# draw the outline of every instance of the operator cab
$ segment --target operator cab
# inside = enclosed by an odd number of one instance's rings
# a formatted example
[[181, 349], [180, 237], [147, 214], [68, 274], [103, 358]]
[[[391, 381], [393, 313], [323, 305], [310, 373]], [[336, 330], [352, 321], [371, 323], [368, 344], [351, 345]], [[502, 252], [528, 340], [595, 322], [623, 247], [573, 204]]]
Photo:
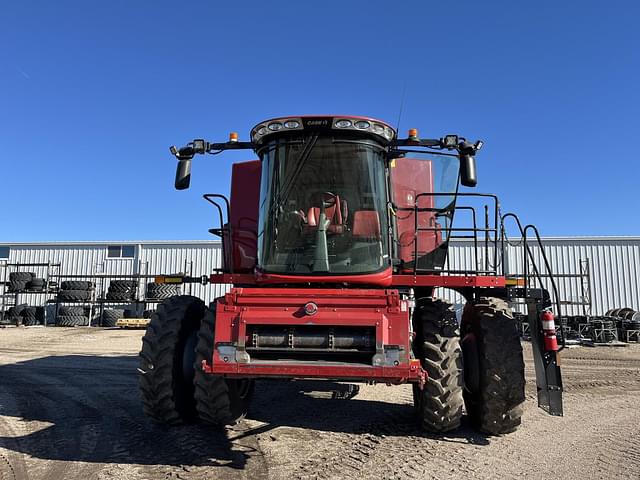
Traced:
[[217, 153], [229, 149], [253, 149], [261, 160], [235, 164], [227, 225], [211, 231], [223, 238], [227, 268], [229, 272], [269, 275], [284, 282], [314, 281], [348, 283], [390, 284], [392, 273], [436, 272], [443, 269], [459, 181], [465, 186], [476, 186], [474, 153], [481, 147], [480, 142], [473, 145], [454, 135], [432, 140], [418, 138], [416, 130], [410, 130], [408, 139], [398, 139], [395, 130], [385, 122], [366, 117], [342, 116], [300, 116], [276, 118], [259, 123], [251, 130], [251, 142], [239, 142], [235, 133], [227, 143], [212, 143], [196, 140], [179, 150], [171, 147], [179, 162], [176, 178], [176, 189], [187, 188], [190, 180], [191, 158], [197, 153]]
[[338, 275], [372, 273], [387, 269], [390, 265], [386, 176], [385, 171], [386, 147], [396, 134], [388, 125], [369, 119], [330, 117], [301, 117], [271, 120], [258, 125], [251, 132], [262, 163], [258, 229], [258, 267], [266, 273]]
[[[287, 117], [262, 122], [252, 129], [252, 139], [262, 163], [258, 228], [258, 268], [265, 273], [296, 275], [357, 275], [378, 273], [392, 268], [395, 263], [407, 269], [417, 256], [423, 267], [433, 268], [444, 263], [446, 244], [445, 224], [450, 222], [451, 216], [444, 215], [442, 221], [435, 210], [438, 206], [453, 207], [459, 174], [458, 157], [426, 155], [422, 152], [396, 152], [398, 159], [391, 154], [397, 133], [386, 123], [371, 118], [355, 117]], [[451, 194], [440, 197], [428, 196], [436, 190]], [[422, 229], [416, 234], [416, 226]]]

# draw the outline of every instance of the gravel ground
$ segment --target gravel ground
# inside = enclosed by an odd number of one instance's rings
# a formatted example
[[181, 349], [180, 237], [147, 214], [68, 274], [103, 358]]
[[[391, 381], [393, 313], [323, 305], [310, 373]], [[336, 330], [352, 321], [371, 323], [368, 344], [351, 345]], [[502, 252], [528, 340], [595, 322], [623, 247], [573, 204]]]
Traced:
[[522, 426], [516, 433], [502, 437], [485, 437], [466, 426], [447, 436], [427, 436], [414, 427], [409, 386], [372, 386], [325, 382], [259, 382], [250, 419], [233, 429], [215, 430], [192, 426], [164, 430], [149, 423], [142, 414], [137, 392], [136, 365], [142, 331], [36, 327], [0, 329], [0, 480], [48, 479], [226, 479], [439, 478], [640, 478], [640, 345], [616, 348], [577, 348], [564, 352], [565, 418], [550, 417], [536, 407], [533, 368], [527, 344], [527, 402]]

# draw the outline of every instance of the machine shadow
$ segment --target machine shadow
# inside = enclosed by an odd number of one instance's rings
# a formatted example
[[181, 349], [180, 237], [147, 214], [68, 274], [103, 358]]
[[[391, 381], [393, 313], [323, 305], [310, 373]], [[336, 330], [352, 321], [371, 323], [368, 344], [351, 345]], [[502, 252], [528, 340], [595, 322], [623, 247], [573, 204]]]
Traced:
[[[396, 403], [358, 398], [359, 385], [326, 381], [301, 380], [303, 381], [263, 381], [257, 382], [255, 395], [249, 415], [251, 419], [266, 423], [275, 428], [283, 426], [355, 434], [369, 434], [389, 436], [411, 436], [450, 442], [480, 445], [489, 445], [490, 437], [477, 431], [471, 427], [466, 417], [463, 417], [462, 425], [456, 430], [442, 434], [431, 434], [424, 431], [415, 415], [413, 405], [409, 403]], [[393, 389], [398, 387], [379, 386], [380, 389]]]
[[[137, 356], [104, 357], [100, 356], [67, 355], [46, 357], [0, 366], [0, 447], [41, 459], [95, 463], [188, 466], [215, 466], [243, 469], [252, 455], [259, 455], [255, 436], [284, 426], [335, 432], [392, 436], [412, 436], [441, 441], [487, 445], [490, 440], [464, 423], [458, 430], [441, 435], [428, 435], [419, 428], [410, 404], [358, 399], [358, 385], [321, 381], [258, 381], [248, 423], [244, 422], [233, 430], [208, 428], [200, 425], [186, 425], [165, 429], [153, 424], [144, 416], [137, 390]], [[21, 435], [11, 426], [18, 422], [36, 422], [30, 433]], [[262, 426], [251, 428], [251, 420], [263, 422]]]
[[[104, 357], [72, 355], [68, 356], [53, 356], [0, 366], [0, 447], [37, 458], [49, 460], [126, 464], [188, 466], [217, 466], [238, 469], [245, 468], [247, 461], [256, 452], [249, 440], [230, 440], [226, 429], [213, 429], [198, 425], [187, 425], [164, 429], [153, 424], [144, 416], [137, 390], [137, 356]], [[13, 427], [17, 424], [28, 425], [33, 421], [32, 432], [24, 435], [15, 434], [25, 429]]]

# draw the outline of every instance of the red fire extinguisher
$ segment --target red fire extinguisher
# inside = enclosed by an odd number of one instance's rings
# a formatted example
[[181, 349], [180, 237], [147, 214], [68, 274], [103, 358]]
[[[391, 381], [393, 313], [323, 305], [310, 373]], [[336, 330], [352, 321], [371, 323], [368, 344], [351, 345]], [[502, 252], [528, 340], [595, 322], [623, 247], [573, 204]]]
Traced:
[[541, 321], [544, 338], [544, 345], [545, 351], [558, 351], [558, 346], [557, 341], [555, 324], [554, 315], [550, 311], [546, 310], [541, 313]]

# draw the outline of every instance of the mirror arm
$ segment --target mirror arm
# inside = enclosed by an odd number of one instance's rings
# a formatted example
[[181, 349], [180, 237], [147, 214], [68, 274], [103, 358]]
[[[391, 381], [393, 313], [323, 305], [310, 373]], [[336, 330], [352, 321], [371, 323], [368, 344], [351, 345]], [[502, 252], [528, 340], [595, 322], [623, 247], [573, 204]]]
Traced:
[[191, 166], [193, 157], [197, 154], [201, 154], [210, 153], [215, 154], [225, 150], [246, 149], [255, 149], [255, 145], [251, 142], [243, 142], [231, 141], [223, 143], [210, 143], [200, 139], [195, 139], [184, 147], [178, 148], [174, 146], [170, 146], [170, 151], [178, 160], [174, 185], [176, 189], [181, 190], [189, 188], [191, 176]]

